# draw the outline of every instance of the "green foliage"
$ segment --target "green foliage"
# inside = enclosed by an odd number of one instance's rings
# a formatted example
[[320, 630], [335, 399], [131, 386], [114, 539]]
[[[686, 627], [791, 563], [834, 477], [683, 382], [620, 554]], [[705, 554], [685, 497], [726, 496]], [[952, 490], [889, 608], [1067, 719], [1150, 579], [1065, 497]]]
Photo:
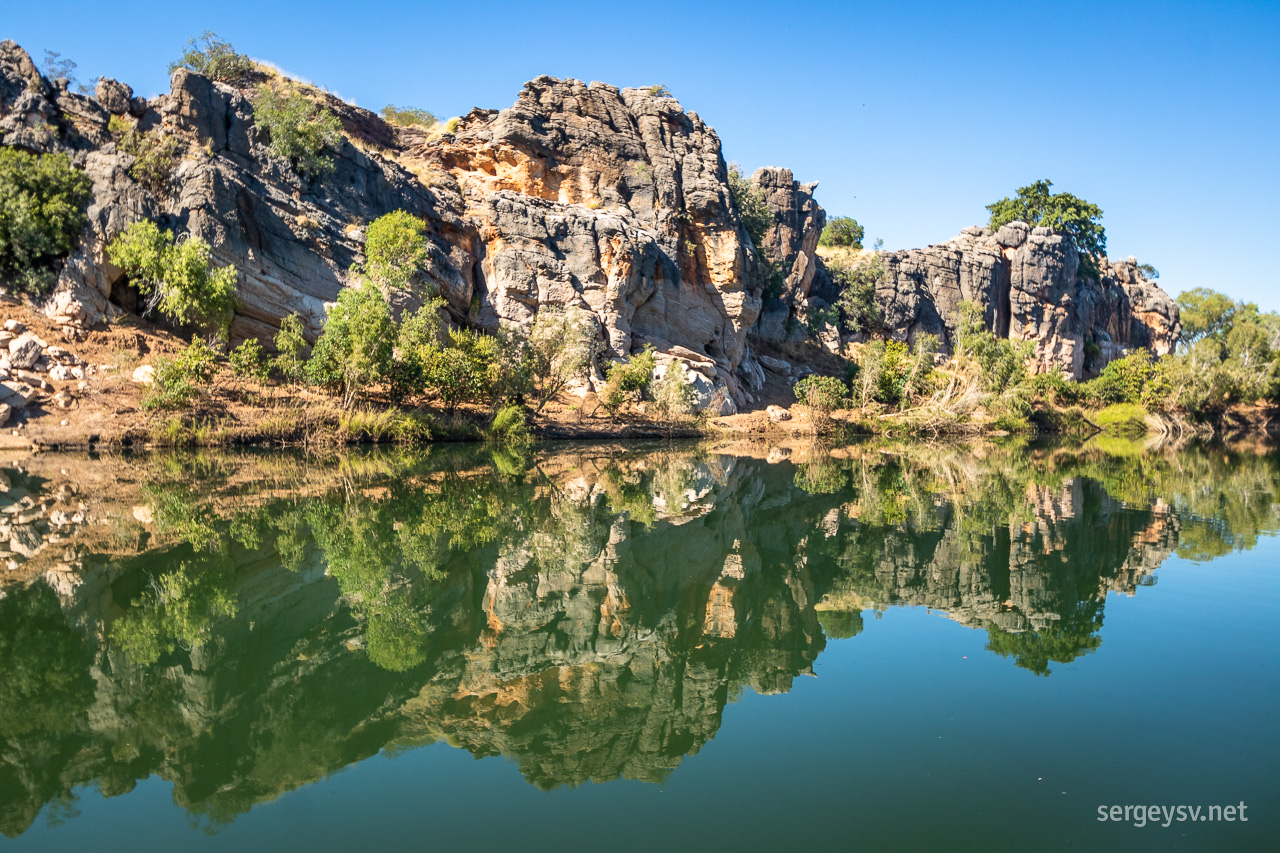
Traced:
[[166, 191], [181, 152], [181, 145], [176, 137], [166, 134], [160, 127], [144, 133], [119, 116], [113, 115], [109, 121], [109, 130], [115, 136], [118, 150], [134, 157], [134, 163], [129, 169], [129, 175], [153, 193], [159, 195]]
[[1026, 363], [1031, 356], [1033, 347], [1030, 341], [1015, 341], [998, 337], [986, 327], [981, 306], [967, 300], [959, 303], [954, 347], [957, 358], [973, 358], [978, 365], [981, 388], [991, 394], [1000, 395], [1025, 385], [1028, 378]]
[[312, 101], [300, 93], [286, 88], [263, 85], [258, 88], [254, 108], [255, 121], [269, 134], [269, 151], [272, 156], [290, 165], [295, 172], [306, 179], [332, 172], [335, 168], [333, 158], [324, 152], [328, 149], [336, 148], [342, 140], [342, 127], [338, 117], [322, 104]]
[[25, 587], [11, 588], [0, 602], [0, 737], [9, 738], [28, 735], [71, 731], [93, 701], [94, 683], [90, 675], [91, 659], [83, 638], [68, 623], [64, 616], [56, 593], [44, 583], [38, 582]]
[[882, 309], [876, 299], [876, 288], [886, 275], [883, 263], [878, 253], [848, 261], [841, 259], [831, 259], [826, 265], [839, 291], [837, 305], [843, 314], [844, 327], [855, 334], [880, 328], [884, 322]]
[[283, 318], [273, 342], [277, 352], [274, 362], [274, 366], [288, 383], [300, 383], [304, 378], [307, 359], [305, 355], [308, 346], [303, 333], [303, 324], [299, 314], [293, 313]]
[[387, 123], [400, 126], [430, 128], [438, 123], [437, 117], [427, 110], [413, 107], [398, 107], [389, 104], [380, 111], [380, 115]]
[[33, 155], [13, 148], [0, 147], [0, 276], [10, 280], [17, 290], [37, 295], [45, 293], [54, 281], [56, 263], [70, 252], [87, 221], [86, 210], [92, 196], [91, 181], [84, 173], [73, 168], [68, 156], [60, 154]]
[[436, 297], [426, 301], [418, 310], [403, 317], [396, 330], [395, 360], [389, 376], [389, 386], [393, 399], [398, 402], [423, 393], [428, 383], [428, 370], [441, 349], [443, 336], [443, 327], [440, 313], [444, 306], [444, 299]]
[[767, 234], [774, 224], [773, 214], [770, 210], [764, 192], [754, 185], [749, 178], [742, 174], [737, 164], [729, 165], [728, 182], [733, 202], [743, 226], [760, 256], [764, 258]]
[[853, 398], [862, 407], [874, 402], [890, 406], [900, 406], [917, 397], [928, 394], [933, 389], [934, 379], [933, 357], [938, 345], [937, 337], [930, 335], [920, 335], [913, 346], [897, 341], [873, 341], [863, 345], [857, 350], [852, 380]]
[[365, 245], [365, 260], [363, 271], [377, 283], [395, 289], [403, 289], [425, 268], [429, 257], [425, 224], [422, 220], [403, 210], [398, 210], [379, 217], [368, 226]]
[[152, 384], [142, 398], [142, 407], [148, 411], [181, 409], [187, 407], [210, 382], [217, 371], [216, 354], [201, 338], [197, 338], [175, 358], [157, 358]]
[[849, 405], [848, 387], [839, 378], [814, 374], [805, 377], [795, 383], [792, 389], [799, 403], [814, 413], [823, 416], [829, 416], [831, 412]]
[[1153, 280], [1159, 279], [1160, 274], [1157, 268], [1148, 263], [1139, 264], [1138, 268], [1146, 278]]
[[1113, 404], [1093, 414], [1092, 421], [1106, 433], [1126, 437], [1140, 437], [1147, 432], [1146, 418], [1148, 413], [1141, 405], [1126, 402]]
[[692, 385], [688, 381], [688, 368], [683, 361], [671, 361], [662, 375], [650, 383], [650, 391], [655, 408], [660, 416], [669, 421], [677, 421], [691, 416], [694, 412], [694, 394]]
[[200, 37], [188, 39], [186, 50], [178, 60], [169, 65], [170, 74], [178, 68], [185, 68], [217, 81], [232, 83], [239, 81], [254, 70], [254, 64], [247, 56], [236, 53], [229, 43], [222, 40], [213, 31], [206, 31]]
[[1202, 338], [1211, 338], [1222, 341], [1231, 327], [1238, 306], [1236, 302], [1226, 295], [1207, 288], [1195, 288], [1177, 296], [1182, 327], [1182, 343], [1185, 349], [1189, 349]]
[[575, 307], [561, 308], [547, 306], [540, 309], [534, 320], [524, 351], [524, 360], [537, 404], [535, 414], [574, 380], [584, 378], [593, 368], [597, 357], [604, 348], [593, 314]]
[[524, 407], [515, 403], [508, 403], [499, 408], [485, 434], [487, 441], [498, 446], [516, 448], [525, 447], [532, 443], [533, 437], [526, 419]]
[[625, 406], [631, 403], [638, 402], [649, 388], [656, 365], [656, 356], [652, 346], [646, 346], [642, 352], [633, 356], [629, 360], [612, 364], [607, 371], [602, 403], [611, 416], [615, 415]]
[[234, 376], [243, 379], [251, 379], [264, 385], [268, 380], [271, 366], [266, 357], [265, 352], [259, 340], [255, 338], [248, 338], [229, 353], [229, 360]]
[[141, 220], [130, 225], [107, 245], [107, 255], [112, 263], [123, 269], [142, 294], [152, 296], [148, 308], [157, 307], [166, 316], [179, 325], [212, 328], [225, 337], [234, 310], [236, 285], [238, 274], [234, 265], [214, 269], [211, 264], [211, 247], [203, 239], [191, 236], [175, 239], [171, 231], [161, 231], [153, 221]]
[[665, 84], [655, 84], [650, 86], [646, 90], [650, 96], [664, 98], [671, 98], [673, 96]]
[[387, 301], [378, 287], [361, 277], [355, 283], [344, 288], [329, 311], [321, 334], [306, 366], [306, 375], [310, 382], [340, 393], [343, 408], [349, 408], [359, 398], [366, 395], [374, 385], [386, 379], [391, 371], [396, 332]]
[[1080, 390], [1084, 397], [1106, 404], [1121, 403], [1138, 404], [1142, 401], [1147, 384], [1157, 372], [1147, 352], [1131, 354], [1123, 358], [1114, 360], [1107, 364], [1098, 377], [1084, 384]]
[[1051, 193], [1052, 181], [1041, 180], [1018, 189], [1016, 198], [1003, 198], [987, 207], [991, 214], [988, 227], [995, 230], [1011, 221], [1020, 220], [1032, 226], [1042, 226], [1069, 234], [1082, 255], [1081, 264], [1083, 271], [1097, 273], [1095, 258], [1105, 257], [1106, 247], [1105, 230], [1101, 224], [1102, 212], [1100, 208], [1069, 193]]
[[199, 649], [211, 638], [213, 626], [218, 620], [232, 617], [239, 611], [225, 571], [205, 570], [184, 561], [177, 568], [156, 578], [152, 587], [111, 627], [110, 640], [137, 665], [150, 666], [178, 647], [188, 651]]
[[828, 221], [824, 228], [819, 240], [819, 245], [826, 247], [843, 248], [858, 250], [863, 249], [862, 241], [865, 235], [864, 228], [854, 219], [850, 217], [839, 216]]
[[480, 332], [464, 329], [450, 330], [448, 346], [430, 353], [426, 366], [426, 386], [435, 391], [449, 412], [454, 412], [459, 404], [487, 402], [492, 399], [495, 386], [499, 385], [502, 354], [498, 339]]

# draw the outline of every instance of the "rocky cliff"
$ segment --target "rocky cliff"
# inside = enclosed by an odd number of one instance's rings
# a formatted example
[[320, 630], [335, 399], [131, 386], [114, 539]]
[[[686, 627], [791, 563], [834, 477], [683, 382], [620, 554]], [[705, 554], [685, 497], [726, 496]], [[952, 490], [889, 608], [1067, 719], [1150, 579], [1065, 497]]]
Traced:
[[[944, 346], [950, 348], [960, 301], [971, 300], [982, 306], [988, 326], [1002, 337], [1035, 342], [1034, 363], [1039, 371], [1059, 370], [1077, 379], [1136, 348], [1146, 348], [1158, 355], [1174, 351], [1181, 329], [1177, 304], [1144, 273], [1133, 256], [1121, 261], [1103, 260], [1096, 275], [1083, 272], [1076, 247], [1066, 235], [1014, 221], [996, 231], [972, 226], [947, 242], [922, 249], [878, 252], [886, 272], [876, 288], [876, 300], [884, 316], [883, 326], [873, 332], [897, 340], [912, 340], [922, 332], [938, 336]], [[816, 246], [826, 217], [813, 199], [814, 184], [798, 184], [787, 169], [768, 168], [757, 171], [752, 180], [764, 194], [776, 219], [764, 252], [781, 264], [785, 279], [781, 297], [766, 305], [755, 333], [768, 340], [796, 339], [808, 333], [806, 321], [813, 310], [827, 307], [839, 296]]]
[[[665, 92], [541, 77], [526, 84], [513, 106], [501, 111], [475, 109], [444, 135], [388, 125], [376, 115], [309, 86], [301, 89], [340, 118], [344, 130], [331, 175], [304, 180], [268, 154], [269, 136], [255, 120], [253, 85], [235, 88], [178, 68], [169, 93], [146, 102], [121, 83], [104, 78], [91, 98], [44, 78], [18, 44], [0, 42], [0, 143], [36, 152], [67, 151], [94, 181], [88, 226], [43, 308], [69, 327], [91, 327], [134, 305], [127, 283], [105, 257], [104, 244], [130, 222], [145, 217], [210, 240], [218, 262], [235, 265], [240, 273], [233, 338], [270, 337], [284, 315], [299, 312], [313, 336], [362, 253], [365, 224], [399, 208], [425, 221], [432, 255], [422, 285], [444, 295], [452, 322], [493, 330], [504, 323], [527, 327], [541, 306], [575, 304], [598, 317], [609, 357], [619, 358], [652, 344], [662, 361], [684, 360], [700, 401], [728, 413], [752, 404], [765, 378], [752, 354], [750, 332], [774, 340], [797, 334], [808, 311], [835, 301], [834, 286], [815, 250], [826, 216], [812, 196], [816, 184], [798, 184], [786, 169], [761, 169], [753, 178], [776, 217], [760, 249], [782, 270], [782, 289], [761, 319], [766, 271], [736, 209], [718, 136]], [[1074, 249], [1064, 237], [1010, 227], [993, 236], [972, 228], [945, 245], [884, 255], [889, 272], [878, 292], [889, 336], [906, 339], [926, 330], [947, 338], [959, 299], [978, 298], [1000, 332], [1037, 341], [1039, 363], [1081, 376], [1086, 343], [1098, 342], [1101, 361], [1132, 345], [1170, 349], [1178, 334], [1176, 307], [1131, 264], [1108, 265], [1099, 282], [1081, 279]], [[173, 168], [160, 182], [135, 179], [136, 158], [109, 127], [113, 115], [174, 146]]]

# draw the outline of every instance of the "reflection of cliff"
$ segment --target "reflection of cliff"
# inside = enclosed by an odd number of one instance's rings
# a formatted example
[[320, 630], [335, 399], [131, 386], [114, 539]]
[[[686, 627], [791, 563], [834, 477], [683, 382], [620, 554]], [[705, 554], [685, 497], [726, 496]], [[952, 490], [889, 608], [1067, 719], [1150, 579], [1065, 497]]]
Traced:
[[96, 783], [107, 796], [123, 793], [151, 773], [172, 781], [177, 803], [214, 824], [370, 755], [444, 739], [479, 756], [504, 755], [539, 788], [619, 777], [658, 781], [717, 733], [725, 707], [746, 687], [781, 694], [812, 666], [828, 638], [856, 636], [866, 609], [922, 604], [990, 633], [990, 649], [1039, 674], [1098, 646], [1107, 591], [1133, 592], [1191, 531], [1192, 557], [1246, 545], [1275, 526], [1276, 465], [1270, 457], [1180, 455], [1118, 459], [1098, 454], [992, 453], [977, 449], [884, 448], [796, 453], [797, 464], [770, 464], [744, 457], [583, 451], [542, 457], [524, 479], [504, 477], [466, 452], [342, 465], [327, 490], [318, 469], [307, 474], [305, 490], [228, 474], [227, 491], [190, 492], [183, 465], [146, 477], [150, 513], [135, 553], [83, 559], [73, 584], [10, 586], [0, 606], [0, 827], [9, 835], [22, 833], [46, 803], [67, 801], [76, 786]]

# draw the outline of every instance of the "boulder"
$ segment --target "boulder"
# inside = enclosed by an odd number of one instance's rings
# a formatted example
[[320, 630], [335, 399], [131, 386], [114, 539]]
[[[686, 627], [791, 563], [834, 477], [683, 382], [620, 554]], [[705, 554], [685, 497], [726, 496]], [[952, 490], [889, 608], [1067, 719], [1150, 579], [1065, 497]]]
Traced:
[[113, 79], [104, 77], [99, 79], [96, 88], [96, 98], [103, 108], [112, 114], [123, 115], [130, 112], [133, 104], [133, 93], [130, 87]]
[[154, 383], [155, 368], [151, 365], [141, 365], [134, 370], [131, 377], [132, 381], [136, 383], [149, 385]]
[[791, 420], [792, 416], [789, 410], [780, 406], [774, 405], [770, 405], [766, 408], [766, 412], [771, 422], [781, 422]]
[[18, 369], [29, 369], [35, 366], [43, 354], [43, 342], [33, 334], [28, 332], [22, 334], [10, 341], [8, 358], [11, 366]]

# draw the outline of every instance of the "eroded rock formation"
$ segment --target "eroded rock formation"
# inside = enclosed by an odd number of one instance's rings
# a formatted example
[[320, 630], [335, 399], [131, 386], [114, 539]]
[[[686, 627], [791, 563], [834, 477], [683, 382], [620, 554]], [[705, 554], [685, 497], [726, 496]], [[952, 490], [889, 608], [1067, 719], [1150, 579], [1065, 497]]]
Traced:
[[[811, 183], [800, 184], [787, 169], [760, 169], [753, 178], [776, 216], [763, 248], [781, 270], [781, 290], [760, 320], [766, 272], [735, 208], [719, 138], [698, 116], [661, 91], [540, 77], [525, 85], [514, 105], [502, 111], [475, 109], [446, 134], [396, 127], [319, 89], [303, 88], [341, 119], [344, 134], [330, 175], [304, 180], [268, 154], [268, 132], [255, 121], [253, 85], [236, 88], [179, 68], [172, 75], [170, 93], [145, 102], [124, 84], [104, 78], [91, 98], [43, 78], [19, 45], [0, 42], [0, 144], [41, 152], [68, 152], [94, 181], [88, 226], [43, 308], [65, 325], [91, 326], [135, 305], [126, 281], [105, 257], [105, 243], [132, 221], [144, 218], [209, 239], [219, 263], [236, 265], [240, 275], [232, 338], [270, 337], [282, 318], [297, 311], [313, 336], [362, 253], [365, 224], [399, 208], [426, 222], [431, 255], [420, 286], [443, 294], [452, 322], [493, 330], [503, 323], [527, 327], [542, 306], [574, 304], [595, 313], [610, 358], [622, 358], [652, 344], [663, 364], [683, 360], [701, 403], [728, 413], [752, 403], [765, 378], [751, 351], [749, 332], [775, 339], [797, 334], [808, 311], [834, 303], [837, 293], [815, 250], [825, 219]], [[931, 331], [947, 342], [959, 299], [978, 299], [998, 332], [1036, 341], [1039, 364], [1081, 375], [1086, 342], [1098, 342], [1100, 362], [1132, 345], [1170, 349], [1178, 334], [1177, 308], [1131, 264], [1108, 265], [1098, 283], [1080, 279], [1074, 247], [1060, 235], [1008, 226], [996, 235], [971, 228], [945, 245], [883, 255], [889, 272], [877, 294], [887, 316], [884, 333], [900, 339]], [[121, 137], [121, 123], [178, 145], [171, 172], [164, 180], [141, 183]], [[396, 296], [407, 307], [422, 293]]]

